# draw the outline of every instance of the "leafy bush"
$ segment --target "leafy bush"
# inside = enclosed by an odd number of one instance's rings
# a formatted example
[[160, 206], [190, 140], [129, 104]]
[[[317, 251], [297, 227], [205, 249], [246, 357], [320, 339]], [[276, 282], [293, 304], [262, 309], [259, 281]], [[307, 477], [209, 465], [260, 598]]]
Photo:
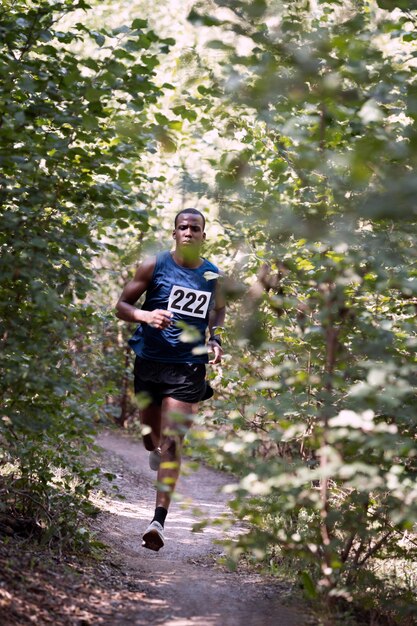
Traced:
[[[233, 357], [224, 369], [223, 396], [214, 407], [214, 418], [223, 423], [222, 429], [209, 435], [215, 459], [241, 476], [233, 506], [238, 516], [251, 521], [251, 530], [234, 549], [270, 558], [277, 550], [302, 562], [302, 580], [309, 596], [323, 595], [330, 607], [336, 598], [350, 599], [370, 582], [378, 559], [401, 558], [410, 564], [416, 545], [407, 542], [416, 516], [415, 389], [415, 305], [416, 301], [414, 168], [416, 163], [415, 84], [411, 60], [415, 52], [407, 35], [417, 19], [414, 11], [396, 15], [380, 10], [376, 4], [338, 3], [269, 2], [217, 3], [228, 12], [209, 15], [204, 2], [189, 15], [192, 22], [217, 33], [209, 45], [221, 53], [222, 78], [205, 87], [204, 111], [217, 110], [213, 124], [223, 140], [224, 153], [218, 161], [214, 195], [221, 200], [221, 217], [229, 236], [229, 250], [238, 249], [232, 273], [251, 286], [243, 300], [237, 323], [240, 333], [231, 333], [227, 348]], [[225, 93], [219, 102], [219, 83]]]
[[108, 231], [110, 225], [119, 231], [133, 224], [145, 233], [148, 225], [141, 184], [147, 178], [139, 157], [156, 142], [157, 126], [146, 123], [146, 108], [163, 92], [153, 81], [159, 53], [165, 53], [173, 40], [160, 40], [143, 19], [136, 19], [130, 27], [87, 29], [81, 16], [90, 7], [82, 0], [56, 2], [23, 0], [3, 3], [1, 11], [0, 114], [2, 228], [0, 235], [2, 283], [0, 293], [2, 372], [1, 380], [2, 416], [0, 421], [2, 510], [9, 523], [11, 516], [43, 529], [44, 535], [71, 539], [70, 529], [79, 523], [79, 512], [89, 508], [86, 500], [98, 470], [87, 470], [81, 462], [92, 443], [91, 425], [106, 389], [100, 369], [104, 359], [99, 340], [104, 327], [105, 312], [96, 308], [90, 293], [97, 285], [93, 264], [98, 255], [110, 254], [119, 248]]

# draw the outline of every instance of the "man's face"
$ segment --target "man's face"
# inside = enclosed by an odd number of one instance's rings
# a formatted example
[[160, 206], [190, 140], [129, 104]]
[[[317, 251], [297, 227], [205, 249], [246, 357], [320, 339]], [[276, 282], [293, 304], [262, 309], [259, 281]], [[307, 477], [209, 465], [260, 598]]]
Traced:
[[198, 255], [203, 242], [206, 237], [204, 230], [204, 225], [203, 218], [199, 215], [184, 213], [178, 217], [176, 228], [173, 231], [173, 236], [176, 242], [176, 247], [181, 249], [181, 252], [191, 256]]

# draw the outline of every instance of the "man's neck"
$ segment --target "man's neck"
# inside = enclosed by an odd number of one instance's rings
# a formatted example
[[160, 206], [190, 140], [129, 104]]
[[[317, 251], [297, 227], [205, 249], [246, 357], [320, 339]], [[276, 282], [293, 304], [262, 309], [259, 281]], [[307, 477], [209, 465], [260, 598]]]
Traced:
[[199, 254], [194, 251], [192, 255], [187, 255], [184, 251], [177, 247], [172, 253], [173, 259], [177, 264], [190, 269], [195, 269], [199, 267], [203, 262]]

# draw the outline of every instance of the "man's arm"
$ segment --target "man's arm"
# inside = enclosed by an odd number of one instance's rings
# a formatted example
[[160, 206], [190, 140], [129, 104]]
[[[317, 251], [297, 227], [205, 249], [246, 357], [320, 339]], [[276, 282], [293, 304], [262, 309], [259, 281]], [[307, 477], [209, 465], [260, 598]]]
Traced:
[[215, 304], [209, 315], [209, 324], [208, 324], [210, 336], [208, 344], [209, 348], [214, 352], [214, 358], [208, 362], [211, 364], [216, 364], [221, 362], [223, 351], [221, 344], [221, 337], [220, 333], [216, 333], [216, 329], [222, 329], [224, 325], [226, 310], [226, 304], [222, 288], [220, 282], [217, 282], [215, 294]]
[[151, 281], [157, 259], [153, 257], [146, 260], [138, 267], [133, 280], [126, 284], [116, 305], [116, 314], [118, 318], [128, 322], [137, 322], [146, 323], [160, 330], [167, 327], [171, 322], [172, 314], [168, 311], [160, 309], [156, 309], [152, 311], [145, 311], [134, 306], [137, 301], [147, 289]]

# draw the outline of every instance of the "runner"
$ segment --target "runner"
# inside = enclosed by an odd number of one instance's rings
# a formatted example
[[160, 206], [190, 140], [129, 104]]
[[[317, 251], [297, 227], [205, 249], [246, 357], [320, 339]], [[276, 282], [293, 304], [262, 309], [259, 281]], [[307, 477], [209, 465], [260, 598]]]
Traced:
[[[219, 364], [223, 354], [219, 332], [224, 323], [225, 305], [217, 280], [219, 271], [215, 265], [200, 256], [202, 246], [205, 239], [205, 219], [201, 212], [191, 208], [180, 211], [175, 218], [173, 234], [176, 249], [172, 252], [166, 251], [146, 260], [138, 267], [134, 279], [125, 286], [116, 307], [118, 317], [124, 321], [140, 323], [129, 343], [136, 354], [134, 373], [135, 392], [142, 403], [145, 394], [147, 405], [139, 410], [142, 424], [149, 427], [149, 432], [142, 434], [145, 447], [150, 453], [149, 458], [150, 468], [157, 471], [157, 490], [155, 514], [143, 536], [143, 546], [157, 552], [164, 544], [164, 525], [173, 492], [179, 475], [183, 437], [192, 422], [200, 401], [212, 397], [213, 391], [205, 380], [208, 357], [205, 348], [207, 326], [209, 330], [208, 350], [214, 354], [210, 364]], [[146, 291], [146, 299], [141, 309], [134, 305]], [[185, 330], [192, 342], [183, 342], [184, 322], [187, 326]]]

